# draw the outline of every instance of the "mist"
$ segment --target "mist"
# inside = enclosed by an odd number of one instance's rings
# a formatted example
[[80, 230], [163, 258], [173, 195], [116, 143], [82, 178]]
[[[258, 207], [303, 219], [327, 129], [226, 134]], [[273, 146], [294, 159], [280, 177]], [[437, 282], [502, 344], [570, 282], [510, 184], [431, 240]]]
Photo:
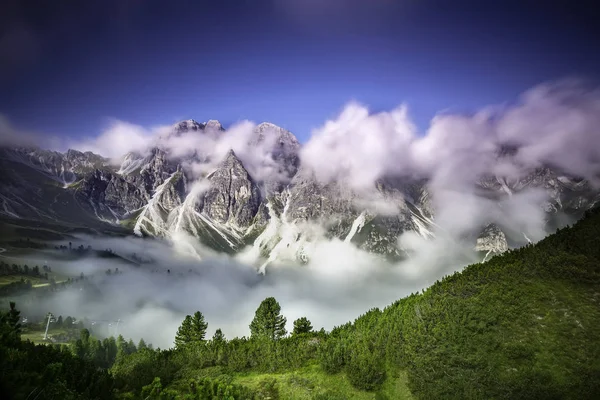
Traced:
[[[48, 263], [53, 272], [75, 276], [84, 274], [87, 284], [82, 289], [76, 284], [66, 289], [50, 294], [40, 303], [17, 299], [17, 303], [22, 302], [23, 315], [34, 314], [42, 315], [49, 311], [56, 315], [68, 315], [91, 321], [114, 321], [121, 320], [118, 333], [135, 340], [142, 338], [162, 348], [171, 347], [178, 327], [185, 316], [199, 310], [204, 314], [209, 325], [208, 336], [220, 327], [228, 338], [248, 336], [250, 323], [260, 302], [271, 295], [280, 302], [290, 332], [294, 320], [302, 316], [309, 318], [316, 329], [329, 329], [352, 320], [372, 307], [382, 307], [430, 283], [435, 274], [422, 274], [417, 277], [403, 271], [401, 266], [391, 266], [376, 256], [357, 249], [353, 246], [338, 240], [319, 243], [316, 247], [311, 262], [305, 265], [280, 264], [270, 269], [266, 275], [258, 274], [253, 266], [239, 262], [236, 258], [222, 255], [214, 255], [201, 261], [190, 255], [183, 254], [167, 241], [136, 238], [114, 239], [82, 236], [72, 241], [74, 246], [79, 244], [90, 245], [95, 249], [110, 248], [114, 253], [127, 257], [134, 253], [141, 254], [152, 262], [133, 267], [122, 262], [90, 257], [74, 261], [53, 260], [56, 255], [53, 251], [41, 252], [26, 262]], [[120, 274], [106, 275], [105, 270], [119, 268]], [[98, 333], [104, 333], [108, 330], [97, 323]]]

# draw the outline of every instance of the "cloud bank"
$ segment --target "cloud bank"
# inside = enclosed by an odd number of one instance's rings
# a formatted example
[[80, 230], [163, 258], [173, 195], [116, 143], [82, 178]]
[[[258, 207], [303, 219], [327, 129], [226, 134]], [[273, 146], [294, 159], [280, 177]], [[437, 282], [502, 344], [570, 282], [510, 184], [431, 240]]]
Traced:
[[[164, 348], [172, 346], [175, 333], [185, 315], [198, 310], [204, 313], [209, 324], [209, 334], [220, 327], [229, 338], [248, 335], [250, 322], [258, 305], [266, 297], [275, 296], [282, 305], [282, 311], [288, 320], [287, 328], [291, 331], [293, 320], [306, 315], [317, 329], [324, 327], [328, 329], [352, 319], [364, 312], [366, 306], [383, 306], [427, 282], [414, 280], [402, 275], [399, 270], [392, 270], [377, 258], [340, 241], [318, 243], [312, 262], [302, 268], [282, 265], [266, 276], [257, 275], [255, 269], [226, 256], [215, 256], [200, 262], [182, 255], [166, 242], [160, 240], [95, 238], [83, 236], [73, 240], [74, 245], [89, 244], [98, 249], [109, 248], [121, 255], [141, 254], [154, 262], [137, 267], [100, 258], [88, 258], [70, 262], [56, 259], [56, 254], [48, 251], [39, 253], [26, 261], [30, 263], [47, 262], [54, 272], [76, 276], [83, 272], [88, 278], [86, 286], [74, 285], [69, 289], [49, 295], [42, 304], [16, 300], [21, 303], [24, 316], [43, 315], [50, 309], [56, 315], [86, 317], [91, 321], [114, 321], [121, 319], [119, 334], [136, 339], [142, 338]], [[122, 274], [107, 276], [105, 270], [119, 268]], [[98, 332], [102, 333], [108, 328], [98, 325]]]
[[553, 165], [568, 173], [594, 180], [600, 166], [600, 88], [575, 80], [566, 80], [558, 83], [541, 85], [524, 93], [516, 104], [497, 109], [487, 108], [472, 115], [440, 114], [432, 120], [426, 132], [418, 135], [405, 105], [391, 112], [371, 114], [367, 107], [356, 104], [348, 105], [336, 120], [326, 122], [321, 128], [315, 130], [302, 150], [302, 162], [314, 169], [322, 180], [330, 182], [342, 179], [358, 187], [372, 185], [374, 181], [387, 175], [403, 173], [418, 173], [450, 186], [473, 181], [480, 176], [500, 172], [511, 173], [511, 166], [497, 156], [501, 146], [512, 146], [518, 149], [514, 157], [512, 172], [516, 173], [526, 168]]

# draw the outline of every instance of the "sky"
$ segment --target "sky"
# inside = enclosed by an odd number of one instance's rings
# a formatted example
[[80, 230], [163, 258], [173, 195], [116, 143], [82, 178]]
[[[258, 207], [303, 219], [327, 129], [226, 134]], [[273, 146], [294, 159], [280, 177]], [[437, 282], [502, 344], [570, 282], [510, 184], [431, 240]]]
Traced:
[[595, 80], [600, 76], [600, 54], [596, 40], [598, 12], [584, 2], [503, 1], [491, 3], [482, 1], [389, 0], [287, 0], [151, 1], [133, 0], [77, 1], [7, 0], [0, 5], [0, 113], [20, 129], [73, 139], [98, 135], [115, 119], [149, 127], [191, 118], [201, 121], [218, 118], [226, 127], [240, 120], [270, 121], [293, 132], [305, 143], [313, 130], [338, 114], [352, 100], [374, 111], [389, 110], [405, 103], [419, 130], [426, 131], [432, 116], [445, 111], [468, 113], [485, 106], [515, 101], [520, 93], [541, 83], [575, 76]]

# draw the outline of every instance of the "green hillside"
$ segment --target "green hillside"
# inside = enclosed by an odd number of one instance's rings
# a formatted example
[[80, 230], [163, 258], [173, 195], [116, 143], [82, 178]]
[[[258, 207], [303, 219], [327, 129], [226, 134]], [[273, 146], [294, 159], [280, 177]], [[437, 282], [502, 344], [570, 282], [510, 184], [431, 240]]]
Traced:
[[[600, 399], [600, 210], [593, 210], [574, 226], [562, 229], [537, 244], [510, 251], [483, 264], [475, 264], [437, 282], [429, 288], [400, 300], [382, 310], [374, 308], [350, 323], [327, 332], [299, 331], [286, 335], [281, 330], [278, 303], [271, 301], [268, 313], [257, 310], [252, 337], [227, 340], [219, 336], [204, 338], [205, 324], [197, 328], [181, 325], [178, 348], [170, 350], [138, 349], [134, 351], [120, 351], [110, 369], [110, 385], [105, 376], [93, 375], [98, 393], [87, 393], [81, 398], [182, 399], [352, 399]], [[27, 365], [27, 374], [43, 377], [48, 368], [40, 364], [19, 364], [12, 360], [24, 360], [35, 348], [3, 339], [0, 368], [11, 373], [0, 376], [3, 390], [16, 394], [15, 382], [19, 382], [18, 393], [25, 392], [30, 380], [42, 386], [45, 379], [18, 380]], [[68, 372], [56, 367], [50, 383], [54, 391], [61, 381], [68, 393], [80, 392], [71, 376], [61, 377]], [[102, 345], [70, 346], [79, 349], [78, 356], [93, 364], [102, 352]], [[3, 337], [11, 337], [10, 313], [3, 317]]]

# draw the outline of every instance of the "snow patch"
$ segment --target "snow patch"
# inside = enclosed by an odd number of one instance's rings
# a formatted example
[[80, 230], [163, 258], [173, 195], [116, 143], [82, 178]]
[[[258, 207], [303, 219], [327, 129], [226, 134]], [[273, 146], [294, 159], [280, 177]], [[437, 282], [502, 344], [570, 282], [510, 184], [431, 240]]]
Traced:
[[361, 232], [360, 231], [364, 226], [366, 219], [366, 213], [364, 210], [354, 221], [350, 230], [344, 241], [345, 243], [349, 243], [357, 232]]

